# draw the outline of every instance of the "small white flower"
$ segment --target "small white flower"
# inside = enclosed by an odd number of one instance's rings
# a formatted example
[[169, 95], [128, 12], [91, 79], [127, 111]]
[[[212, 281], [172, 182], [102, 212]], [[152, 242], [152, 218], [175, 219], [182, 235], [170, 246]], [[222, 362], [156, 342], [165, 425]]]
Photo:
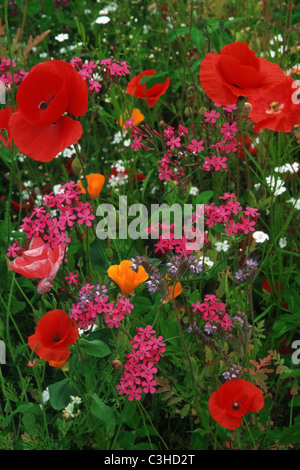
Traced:
[[204, 264], [205, 264], [210, 267], [212, 267], [214, 264], [214, 262], [209, 259], [211, 258], [207, 257], [204, 257], [204, 261], [203, 259]]
[[69, 35], [66, 33], [61, 33], [56, 36], [55, 37], [56, 40], [60, 42], [62, 42], [69, 39]]
[[97, 18], [95, 22], [98, 24], [107, 24], [110, 20], [111, 19], [107, 16], [101, 16]]
[[269, 237], [266, 233], [265, 233], [261, 231], [257, 231], [253, 233], [253, 237], [257, 243], [262, 243], [270, 238]]
[[215, 245], [216, 251], [221, 252], [221, 251], [226, 252], [228, 251], [229, 247], [229, 242], [226, 240], [225, 239], [222, 243], [221, 241], [215, 243]]
[[277, 196], [281, 194], [286, 191], [286, 187], [284, 185], [284, 181], [280, 178], [276, 178], [273, 176], [268, 176], [266, 179], [267, 184], [269, 185], [271, 189], [275, 196]]
[[75, 396], [70, 396], [71, 400], [72, 400], [72, 404], [80, 404], [82, 401], [81, 397]]
[[295, 209], [300, 210], [300, 197], [297, 201], [295, 198], [292, 198], [290, 199], [286, 202], [291, 203], [292, 203], [295, 208]]
[[277, 167], [273, 170], [276, 172], [283, 173], [291, 172], [289, 173], [297, 173], [299, 169], [300, 164], [296, 162], [292, 163], [293, 164], [288, 163], [279, 167]]
[[287, 245], [287, 241], [286, 237], [281, 238], [279, 240], [279, 244], [280, 248], [285, 248]]
[[197, 196], [199, 192], [199, 189], [196, 187], [192, 187], [190, 188], [190, 192], [189, 194], [193, 196]]

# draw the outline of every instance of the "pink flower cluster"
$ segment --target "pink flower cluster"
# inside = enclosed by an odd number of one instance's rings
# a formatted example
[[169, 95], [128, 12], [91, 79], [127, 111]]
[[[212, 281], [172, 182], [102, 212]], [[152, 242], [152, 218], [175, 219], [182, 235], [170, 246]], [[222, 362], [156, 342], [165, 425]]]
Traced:
[[[193, 250], [189, 249], [188, 244], [195, 240], [197, 233], [197, 237], [198, 243], [202, 245], [205, 239], [203, 233], [198, 231], [196, 232], [196, 228], [193, 227], [191, 237], [187, 238], [184, 234], [180, 238], [176, 237], [176, 233], [175, 224], [168, 225], [160, 223], [154, 225], [151, 223], [149, 228], [145, 230], [148, 234], [152, 234], [154, 238], [159, 238], [159, 241], [155, 245], [155, 253], [160, 252], [163, 254], [173, 251], [180, 257], [184, 256], [185, 257], [192, 253]], [[181, 233], [188, 234], [188, 229], [184, 226]]]
[[219, 223], [225, 225], [225, 232], [227, 236], [231, 236], [232, 234], [236, 234], [240, 235], [255, 231], [255, 225], [259, 215], [258, 209], [247, 207], [243, 211], [241, 204], [237, 201], [234, 193], [226, 193], [218, 198], [225, 201], [225, 203], [217, 206], [213, 203], [209, 205], [205, 205], [204, 212], [206, 225], [210, 228]]
[[[158, 172], [160, 181], [179, 181], [184, 175], [183, 163], [188, 155], [192, 155], [199, 156], [205, 149], [203, 140], [198, 140], [189, 136], [189, 132], [187, 128], [179, 124], [177, 131], [174, 127], [169, 125], [160, 133], [155, 130], [151, 130], [149, 126], [145, 125], [138, 129], [134, 126], [131, 127], [131, 137], [134, 138], [131, 147], [136, 151], [141, 148], [145, 150], [158, 148], [154, 141], [155, 136], [159, 138], [165, 147], [165, 152], [161, 160], [158, 161], [159, 167]], [[227, 154], [238, 151], [238, 143], [236, 138], [237, 128], [235, 120], [232, 123], [232, 112], [236, 109], [236, 105], [222, 107], [224, 112], [223, 117], [228, 118], [230, 122], [225, 122], [216, 127], [216, 120], [222, 115], [214, 110], [206, 111], [204, 115], [205, 118], [202, 127], [207, 130], [207, 123], [220, 133], [221, 137], [216, 139], [214, 143], [208, 146], [216, 154], [205, 156], [203, 166], [199, 166], [200, 171], [224, 171], [227, 167]], [[219, 106], [216, 102], [214, 106]]]
[[117, 305], [109, 301], [109, 299], [105, 292], [103, 295], [96, 286], [87, 283], [80, 289], [78, 302], [72, 304], [70, 318], [74, 319], [78, 324], [79, 327], [87, 330], [90, 326], [95, 324], [95, 320], [99, 315], [104, 314], [103, 318], [109, 328], [118, 328], [121, 322], [126, 316], [130, 314], [134, 307], [128, 298], [119, 297]]
[[124, 76], [130, 72], [128, 64], [124, 61], [124, 62], [117, 61], [113, 59], [102, 59], [99, 64], [93, 61], [83, 62], [82, 59], [77, 57], [70, 60], [71, 65], [75, 68], [85, 81], [87, 81], [89, 90], [90, 90], [91, 94], [95, 93], [99, 93], [102, 87], [101, 81], [102, 79], [105, 83], [108, 88], [112, 83], [116, 83], [120, 77]]
[[[0, 57], [0, 80], [9, 86], [12, 86], [12, 84], [18, 85], [24, 80], [28, 73], [19, 69], [14, 61], [12, 63], [10, 59], [6, 59], [2, 57]], [[10, 72], [12, 72], [11, 68], [13, 68], [13, 74]]]
[[[30, 216], [24, 218], [20, 227], [27, 235], [27, 239], [36, 238], [40, 237], [45, 242], [46, 246], [53, 248], [62, 243], [69, 243], [70, 239], [67, 232], [75, 225], [81, 225], [92, 226], [92, 221], [95, 217], [92, 213], [93, 210], [89, 202], [85, 203], [79, 200], [79, 197], [82, 193], [76, 182], [72, 181], [65, 184], [60, 187], [61, 192], [57, 194], [52, 193], [44, 197], [44, 205], [39, 207], [34, 208]], [[13, 247], [9, 247], [9, 252], [13, 255], [16, 251]], [[56, 216], [52, 216], [51, 211], [55, 211], [59, 214]]]
[[157, 364], [165, 351], [165, 344], [162, 342], [163, 336], [155, 337], [156, 332], [151, 325], [147, 325], [146, 328], [137, 327], [136, 329], [137, 333], [130, 342], [132, 349], [131, 353], [127, 354], [127, 360], [124, 368], [124, 372], [120, 382], [117, 386], [120, 395], [126, 394], [128, 396], [128, 400], [140, 400], [142, 392], [147, 393], [155, 393], [157, 383], [153, 376], [157, 371]]
[[196, 312], [201, 314], [201, 318], [202, 317], [206, 323], [206, 327], [211, 327], [211, 323], [218, 323], [226, 330], [231, 331], [234, 326], [231, 319], [225, 309], [225, 304], [219, 301], [215, 295], [206, 295], [204, 298], [204, 302], [197, 301], [196, 304], [192, 304], [194, 314]]

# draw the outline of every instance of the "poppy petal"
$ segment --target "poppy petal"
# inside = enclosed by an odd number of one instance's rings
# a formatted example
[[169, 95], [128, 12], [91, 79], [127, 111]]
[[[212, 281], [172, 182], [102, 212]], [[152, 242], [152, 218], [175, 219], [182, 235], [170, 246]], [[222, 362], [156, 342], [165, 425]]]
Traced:
[[53, 125], [42, 127], [33, 125], [24, 120], [19, 111], [12, 114], [9, 124], [9, 128], [13, 139], [20, 152], [35, 160], [43, 162], [48, 162], [52, 160], [61, 152], [66, 148], [76, 143], [81, 138], [82, 132], [82, 127], [80, 123], [66, 116], [61, 118]]

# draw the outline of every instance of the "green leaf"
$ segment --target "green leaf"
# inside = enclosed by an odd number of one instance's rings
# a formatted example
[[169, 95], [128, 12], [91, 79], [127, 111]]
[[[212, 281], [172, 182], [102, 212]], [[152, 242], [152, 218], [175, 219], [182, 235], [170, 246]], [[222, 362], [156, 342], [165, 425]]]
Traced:
[[179, 334], [178, 328], [176, 323], [172, 321], [168, 320], [161, 320], [160, 325], [160, 331], [166, 343], [169, 343], [177, 347], [180, 345]]
[[108, 355], [112, 353], [108, 345], [104, 342], [98, 339], [91, 340], [81, 339], [80, 338], [79, 344], [78, 342], [80, 348], [85, 354], [96, 357], [101, 358], [108, 356]]
[[142, 315], [146, 313], [152, 308], [152, 304], [150, 300], [148, 298], [140, 296], [136, 296], [132, 298], [132, 303], [134, 306], [134, 311], [136, 315], [138, 315], [136, 314]]
[[213, 195], [213, 191], [209, 190], [203, 192], [198, 195], [197, 194], [196, 200], [196, 204], [205, 204], [211, 199]]
[[197, 28], [193, 27], [191, 31], [191, 38], [196, 48], [200, 51], [202, 51], [204, 45], [205, 39], [205, 38], [203, 35]]
[[4, 428], [10, 421], [13, 416], [18, 413], [24, 413], [28, 411], [29, 409], [33, 407], [33, 403], [26, 403], [20, 405], [4, 419], [1, 422], [1, 416], [0, 419], [0, 424], [1, 428]]
[[294, 289], [290, 287], [287, 287], [284, 294], [284, 299], [287, 303], [290, 311], [294, 313], [300, 313], [300, 300], [299, 293]]
[[115, 414], [113, 408], [107, 406], [95, 393], [91, 395], [91, 401], [90, 410], [92, 414], [104, 424], [107, 429], [107, 432], [113, 432], [113, 431], [115, 424]]
[[118, 445], [122, 448], [126, 450], [130, 450], [134, 444], [135, 440], [135, 434], [134, 436], [133, 432], [127, 431], [122, 431], [118, 436]]
[[71, 401], [70, 396], [76, 396], [78, 393], [77, 389], [73, 385], [67, 378], [53, 384], [49, 385], [48, 390], [49, 388], [50, 402], [51, 406], [56, 410], [61, 410], [65, 408]]
[[279, 439], [280, 444], [295, 444], [299, 443], [300, 429], [300, 422], [299, 422], [294, 425], [288, 428], [284, 428], [281, 432]]
[[136, 412], [136, 408], [137, 404], [136, 401], [132, 401], [126, 400], [124, 404], [124, 407], [121, 413], [121, 419], [123, 423], [126, 423], [131, 420], [134, 416]]
[[107, 244], [106, 240], [103, 240], [96, 238], [91, 244], [89, 248], [90, 259], [93, 266], [99, 273], [106, 273], [108, 268], [109, 268], [110, 264], [108, 260], [105, 255], [105, 249], [107, 248]]

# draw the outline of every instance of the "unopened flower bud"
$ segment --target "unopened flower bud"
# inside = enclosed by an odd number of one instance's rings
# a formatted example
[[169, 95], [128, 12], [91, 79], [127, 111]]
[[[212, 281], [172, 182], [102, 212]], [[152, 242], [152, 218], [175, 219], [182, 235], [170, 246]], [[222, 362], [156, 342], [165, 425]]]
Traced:
[[78, 158], [76, 156], [75, 158], [72, 162], [71, 166], [72, 166], [73, 173], [77, 176], [80, 176], [82, 168], [81, 164]]
[[193, 115], [193, 109], [190, 107], [186, 107], [184, 111], [185, 116], [188, 117], [192, 117]]
[[120, 360], [113, 360], [111, 363], [111, 365], [114, 369], [119, 370], [123, 369], [122, 368], [122, 364]]

